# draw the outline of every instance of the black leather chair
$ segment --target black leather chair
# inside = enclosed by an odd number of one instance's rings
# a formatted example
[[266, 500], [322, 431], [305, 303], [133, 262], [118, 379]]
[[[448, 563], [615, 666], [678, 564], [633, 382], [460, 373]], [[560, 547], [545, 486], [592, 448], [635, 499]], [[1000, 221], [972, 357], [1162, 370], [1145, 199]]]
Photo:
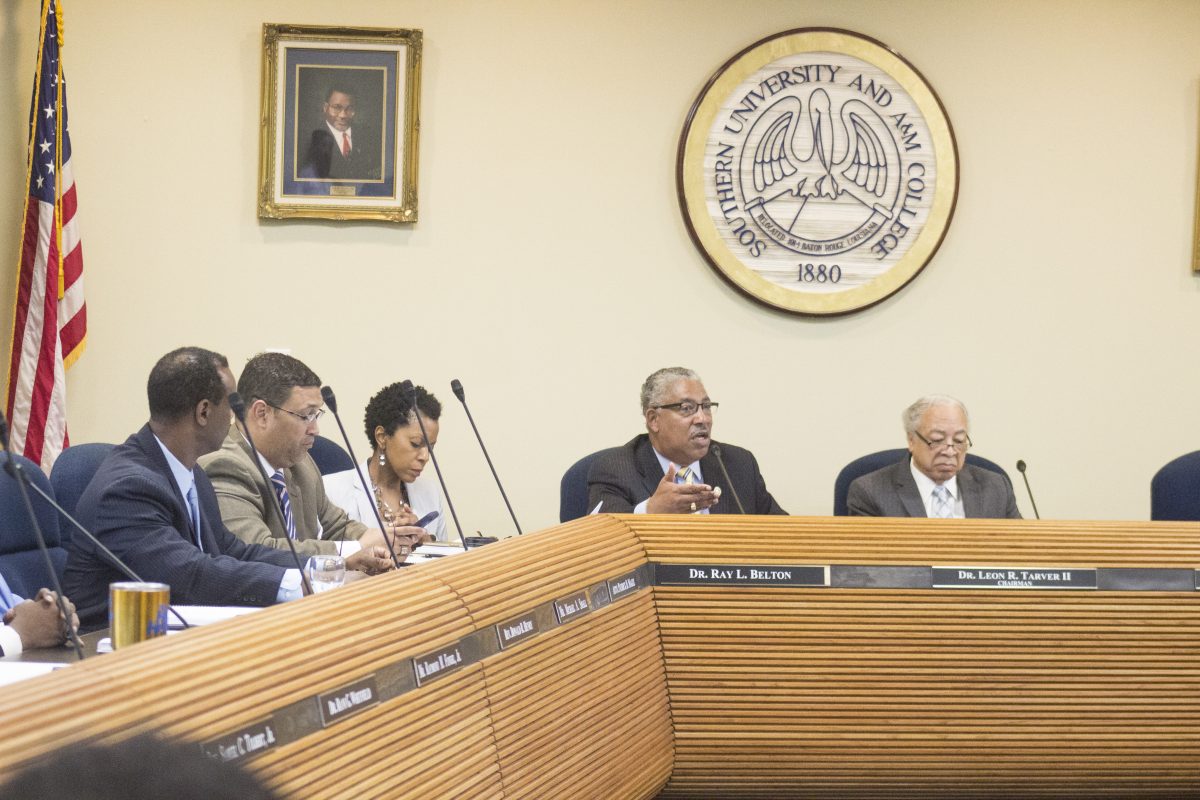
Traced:
[[339, 445], [333, 441], [317, 434], [310, 453], [321, 474], [326, 475], [351, 469], [355, 466], [353, 461], [347, 452]]
[[[845, 466], [839, 473], [835, 481], [834, 498], [834, 516], [848, 516], [847, 499], [849, 486], [857, 478], [896, 463], [909, 457], [909, 450], [902, 448], [897, 448], [873, 453], [857, 458]], [[1004, 469], [994, 462], [971, 453], [966, 456], [967, 463], [993, 471], [1003, 476], [1011, 487], [1012, 482]]]
[[583, 457], [573, 464], [564, 474], [560, 483], [560, 522], [567, 522], [587, 515], [592, 510], [588, 506], [588, 492], [587, 483], [588, 473], [594, 461], [603, 454], [620, 448], [606, 448]]
[[1172, 460], [1156, 472], [1151, 481], [1151, 519], [1159, 521], [1200, 521], [1200, 451], [1195, 451]]
[[[52, 588], [53, 584], [16, 481], [3, 467], [10, 456], [6, 453], [0, 453], [0, 525], [0, 569], [13, 592], [27, 599], [34, 597], [41, 587]], [[30, 491], [30, 500], [45, 540], [55, 572], [61, 580], [67, 557], [66, 550], [62, 547], [57, 511], [34, 492]], [[34, 484], [53, 497], [53, 492], [49, 479], [37, 465], [18, 454], [15, 461]]]

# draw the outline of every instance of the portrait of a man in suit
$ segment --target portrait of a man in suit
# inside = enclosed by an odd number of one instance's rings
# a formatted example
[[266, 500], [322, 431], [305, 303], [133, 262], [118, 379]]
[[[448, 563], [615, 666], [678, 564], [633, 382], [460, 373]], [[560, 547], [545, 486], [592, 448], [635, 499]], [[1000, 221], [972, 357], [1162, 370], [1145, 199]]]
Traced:
[[357, 101], [361, 93], [351, 80], [344, 79], [328, 84], [324, 92], [320, 116], [302, 149], [300, 177], [310, 179], [351, 180], [379, 180], [382, 172], [382, 155], [379, 136], [378, 121], [361, 120]]

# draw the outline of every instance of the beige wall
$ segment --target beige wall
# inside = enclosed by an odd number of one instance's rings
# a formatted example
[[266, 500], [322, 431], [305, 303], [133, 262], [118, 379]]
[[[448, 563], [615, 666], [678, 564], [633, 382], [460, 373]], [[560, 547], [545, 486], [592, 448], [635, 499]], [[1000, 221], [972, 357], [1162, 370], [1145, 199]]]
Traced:
[[[1163, 461], [1200, 446], [1194, 397], [1200, 394], [1200, 281], [1190, 274], [1200, 82], [1200, 4], [1193, 2], [578, 2], [526, 0], [507, 2], [209, 2], [194, 4], [66, 0], [66, 53], [90, 315], [89, 351], [70, 374], [69, 419], [75, 441], [118, 440], [145, 420], [144, 379], [156, 356], [180, 344], [200, 344], [225, 352], [236, 366], [264, 347], [288, 347], [335, 387], [355, 431], [365, 399], [381, 384], [410, 376], [447, 402], [439, 453], [467, 528], [506, 533], [505, 512], [447, 382], [460, 377], [526, 529], [555, 522], [559, 476], [577, 456], [627, 439], [639, 430], [637, 385], [653, 368], [678, 362], [698, 369], [721, 406], [717, 436], [754, 449], [777, 499], [794, 514], [828, 514], [837, 469], [858, 454], [903, 443], [897, 413], [927, 390], [957, 394], [972, 408], [977, 451], [1008, 466], [1027, 459], [1043, 515], [1061, 518], [1145, 518], [1150, 476]], [[707, 76], [733, 53], [763, 36], [800, 26], [840, 26], [881, 39], [911, 60], [939, 92], [957, 133], [962, 177], [957, 213], [940, 253], [914, 283], [879, 306], [845, 318], [816, 321], [769, 311], [737, 295], [709, 270], [686, 236], [673, 188], [675, 147], [684, 116]], [[262, 22], [420, 27], [426, 32], [419, 224], [260, 223], [255, 211]], [[38, 12], [35, 0], [12, 0], [0, 6], [0, 102], [19, 111], [1, 125], [0, 280], [12, 286], [23, 177], [25, 122]]]

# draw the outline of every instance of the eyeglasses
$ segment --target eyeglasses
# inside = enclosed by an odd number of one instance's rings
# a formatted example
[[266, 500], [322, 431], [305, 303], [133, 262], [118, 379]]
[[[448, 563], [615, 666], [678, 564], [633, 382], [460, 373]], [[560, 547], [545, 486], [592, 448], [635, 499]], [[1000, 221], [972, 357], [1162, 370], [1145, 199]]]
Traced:
[[957, 438], [953, 439], [928, 439], [915, 430], [913, 434], [932, 450], [936, 451], [950, 446], [958, 452], [965, 452], [971, 448], [973, 443], [968, 435], [961, 439]]
[[301, 420], [307, 425], [311, 425], [317, 422], [325, 413], [325, 409], [317, 409], [312, 411], [307, 414], [301, 414], [269, 403], [265, 403], [270, 407], [287, 413]]
[[328, 105], [329, 110], [337, 114], [342, 112], [352, 115], [356, 113], [355, 106], [351, 105], [333, 104]]
[[669, 409], [678, 413], [685, 418], [690, 417], [702, 410], [706, 414], [711, 415], [719, 406], [718, 402], [705, 401], [698, 403], [691, 401], [683, 401], [678, 403], [658, 405], [651, 406], [651, 408], [658, 409]]

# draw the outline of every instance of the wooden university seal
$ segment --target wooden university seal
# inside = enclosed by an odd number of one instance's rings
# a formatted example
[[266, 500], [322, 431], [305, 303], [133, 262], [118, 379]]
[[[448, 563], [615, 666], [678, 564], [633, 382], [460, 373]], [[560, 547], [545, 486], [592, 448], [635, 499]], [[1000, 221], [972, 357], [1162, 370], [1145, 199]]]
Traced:
[[679, 145], [677, 181], [681, 207], [692, 238], [709, 263], [737, 289], [770, 306], [800, 314], [831, 315], [857, 311], [885, 299], [915, 277], [936, 252], [952, 219], [958, 187], [958, 156], [951, 124], [937, 95], [915, 68], [891, 49], [868, 37], [842, 30], [811, 28], [782, 32], [751, 45], [723, 65], [701, 90], [685, 122]]

